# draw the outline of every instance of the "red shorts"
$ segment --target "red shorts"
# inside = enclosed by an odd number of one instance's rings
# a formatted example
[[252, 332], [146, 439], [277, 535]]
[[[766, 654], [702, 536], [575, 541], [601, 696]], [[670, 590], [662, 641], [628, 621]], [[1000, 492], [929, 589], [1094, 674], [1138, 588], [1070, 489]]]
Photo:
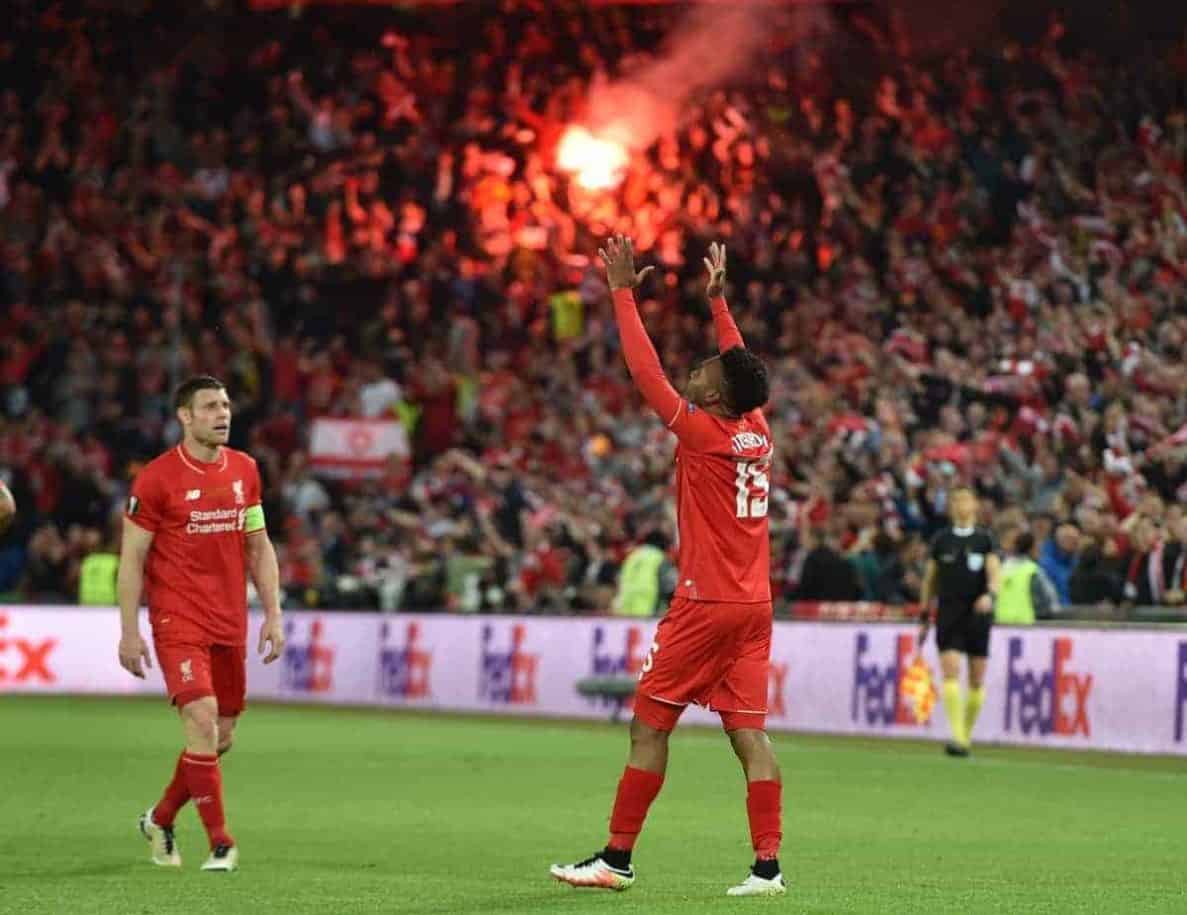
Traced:
[[212, 644], [200, 638], [154, 640], [157, 661], [160, 666], [171, 701], [179, 709], [191, 702], [212, 695], [217, 699], [219, 716], [236, 718], [245, 708], [246, 684], [246, 646]]
[[676, 597], [658, 626], [653, 644], [643, 664], [634, 710], [642, 722], [660, 730], [671, 731], [687, 704], [694, 703], [719, 713], [725, 730], [765, 727], [769, 686], [769, 664], [772, 628], [772, 608], [770, 603], [731, 603], [694, 601]]

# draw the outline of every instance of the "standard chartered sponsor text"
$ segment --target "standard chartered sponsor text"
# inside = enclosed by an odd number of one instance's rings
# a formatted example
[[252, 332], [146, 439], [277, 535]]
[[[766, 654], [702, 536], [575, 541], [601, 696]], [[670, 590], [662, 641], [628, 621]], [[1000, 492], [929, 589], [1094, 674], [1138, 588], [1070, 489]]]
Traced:
[[190, 512], [190, 519], [185, 531], [189, 534], [205, 534], [235, 532], [243, 529], [245, 520], [245, 509], [237, 508], [202, 510], [194, 510]]

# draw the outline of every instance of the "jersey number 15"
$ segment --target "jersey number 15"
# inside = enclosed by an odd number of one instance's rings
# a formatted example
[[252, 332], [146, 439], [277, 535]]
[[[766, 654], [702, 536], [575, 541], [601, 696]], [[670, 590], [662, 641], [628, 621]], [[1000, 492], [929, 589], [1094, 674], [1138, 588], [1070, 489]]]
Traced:
[[737, 465], [736, 482], [736, 517], [741, 519], [766, 517], [768, 512], [769, 481], [768, 466], [765, 462], [742, 462]]

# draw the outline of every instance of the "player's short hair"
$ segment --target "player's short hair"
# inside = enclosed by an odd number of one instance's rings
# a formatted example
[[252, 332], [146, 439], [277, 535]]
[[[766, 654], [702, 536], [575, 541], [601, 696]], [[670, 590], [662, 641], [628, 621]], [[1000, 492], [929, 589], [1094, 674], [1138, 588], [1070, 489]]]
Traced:
[[721, 354], [722, 374], [725, 390], [725, 399], [731, 409], [738, 414], [744, 414], [765, 404], [769, 398], [770, 387], [767, 369], [762, 360], [751, 351], [738, 345]]
[[974, 488], [969, 485], [962, 484], [953, 488], [950, 493], [950, 497], [954, 498], [961, 493], [965, 493], [977, 500], [977, 494]]
[[226, 390], [226, 385], [221, 381], [213, 376], [207, 375], [200, 375], [189, 378], [178, 387], [174, 395], [174, 409], [191, 408], [194, 395], [203, 390]]
[[1035, 538], [1033, 534], [1028, 531], [1024, 531], [1017, 535], [1014, 546], [1014, 552], [1018, 555], [1029, 555], [1033, 549], [1035, 544]]

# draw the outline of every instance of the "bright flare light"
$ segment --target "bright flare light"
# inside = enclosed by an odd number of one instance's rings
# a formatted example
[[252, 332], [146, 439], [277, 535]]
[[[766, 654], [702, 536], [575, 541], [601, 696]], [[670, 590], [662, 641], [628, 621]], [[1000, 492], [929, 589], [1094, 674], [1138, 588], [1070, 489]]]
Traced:
[[565, 131], [558, 148], [558, 165], [561, 170], [574, 174], [579, 185], [587, 190], [602, 190], [617, 186], [623, 179], [628, 162], [628, 153], [622, 145], [613, 141], [596, 137], [583, 127], [573, 126]]

